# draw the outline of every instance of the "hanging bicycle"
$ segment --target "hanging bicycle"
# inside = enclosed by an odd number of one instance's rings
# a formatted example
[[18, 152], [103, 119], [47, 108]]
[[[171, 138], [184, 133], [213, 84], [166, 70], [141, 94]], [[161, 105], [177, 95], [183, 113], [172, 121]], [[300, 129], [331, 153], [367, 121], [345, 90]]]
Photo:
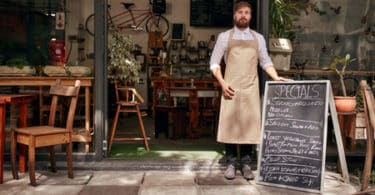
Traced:
[[[111, 7], [109, 4], [107, 11], [107, 23], [109, 29], [112, 30], [122, 31], [123, 30], [144, 30], [144, 26], [147, 32], [151, 32], [156, 31], [162, 32], [163, 36], [167, 34], [169, 30], [169, 23], [167, 19], [158, 12], [153, 11], [157, 5], [153, 5], [152, 0], [149, 0], [149, 9], [135, 9], [134, 3], [122, 3], [122, 10], [115, 12], [115, 13], [111, 11]], [[94, 36], [94, 14], [92, 14], [86, 19], [85, 26], [86, 30], [90, 35]]]

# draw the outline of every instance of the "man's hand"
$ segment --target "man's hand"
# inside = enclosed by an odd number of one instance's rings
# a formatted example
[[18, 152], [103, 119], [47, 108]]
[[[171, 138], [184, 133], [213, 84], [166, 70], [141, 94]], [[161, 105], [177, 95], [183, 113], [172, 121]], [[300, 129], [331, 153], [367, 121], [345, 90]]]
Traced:
[[277, 81], [293, 81], [293, 79], [286, 78], [282, 77], [276, 77], [278, 78], [274, 80]]
[[229, 84], [225, 83], [221, 86], [222, 88], [222, 95], [223, 95], [225, 99], [232, 99], [232, 96], [233, 98], [235, 92], [231, 87]]

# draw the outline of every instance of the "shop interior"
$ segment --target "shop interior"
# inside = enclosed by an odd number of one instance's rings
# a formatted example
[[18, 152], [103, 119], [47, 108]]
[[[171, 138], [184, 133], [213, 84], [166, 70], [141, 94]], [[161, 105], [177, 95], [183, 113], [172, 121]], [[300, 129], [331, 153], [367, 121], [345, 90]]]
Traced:
[[[28, 124], [39, 124], [45, 122], [48, 114], [43, 112], [45, 101], [49, 101], [44, 92], [49, 88], [47, 82], [41, 86], [30, 84], [11, 86], [15, 82], [23, 83], [46, 81], [46, 77], [54, 78], [61, 77], [67, 80], [82, 79], [86, 84], [81, 89], [74, 125], [77, 129], [74, 147], [75, 153], [89, 153], [95, 150], [95, 142], [102, 141], [109, 158], [167, 157], [168, 158], [222, 158], [224, 147], [216, 142], [217, 125], [220, 106], [220, 88], [209, 68], [209, 59], [219, 33], [231, 28], [233, 15], [232, 7], [234, 0], [169, 0], [163, 1], [155, 0], [153, 5], [147, 0], [127, 1], [111, 0], [107, 12], [108, 42], [108, 66], [107, 70], [108, 84], [107, 88], [108, 112], [107, 130], [101, 140], [94, 140], [96, 132], [105, 130], [95, 128], [93, 87], [95, 79], [95, 39], [102, 38], [95, 35], [94, 0], [77, 1], [73, 0], [2, 0], [0, 4], [0, 52], [0, 80], [5, 81], [0, 90], [12, 93], [28, 93], [35, 94], [35, 104], [29, 104]], [[330, 66], [335, 57], [342, 57], [350, 54], [350, 64], [347, 68], [350, 73], [346, 82], [348, 94], [356, 95], [360, 80], [367, 80], [374, 90], [375, 36], [375, 13], [370, 11], [375, 9], [375, 3], [370, 0], [355, 2], [351, 0], [337, 1], [312, 0], [298, 1], [287, 1], [297, 7], [291, 14], [292, 26], [282, 37], [289, 38], [286, 49], [274, 47], [272, 40], [278, 38], [271, 27], [264, 29], [264, 21], [272, 23], [272, 16], [262, 14], [260, 0], [248, 0], [253, 7], [251, 28], [265, 34], [265, 38], [270, 44], [268, 49], [280, 75], [297, 80], [331, 80], [334, 94], [340, 93], [340, 83], [335, 71]], [[351, 141], [349, 145], [351, 151], [355, 153], [366, 136], [360, 110], [358, 106], [353, 119], [355, 125], [349, 129]], [[7, 124], [9, 128], [17, 124], [17, 107], [11, 106], [8, 112]], [[142, 103], [129, 110], [119, 103], [120, 99], [129, 102], [136, 100]], [[121, 50], [129, 61], [114, 61]], [[155, 29], [153, 22], [156, 18], [161, 28]], [[136, 74], [126, 72], [136, 68]], [[64, 104], [60, 109], [60, 114], [64, 114]], [[124, 79], [115, 85], [116, 78]], [[124, 64], [128, 65], [123, 69], [117, 67]], [[137, 91], [128, 93], [130, 88]]]

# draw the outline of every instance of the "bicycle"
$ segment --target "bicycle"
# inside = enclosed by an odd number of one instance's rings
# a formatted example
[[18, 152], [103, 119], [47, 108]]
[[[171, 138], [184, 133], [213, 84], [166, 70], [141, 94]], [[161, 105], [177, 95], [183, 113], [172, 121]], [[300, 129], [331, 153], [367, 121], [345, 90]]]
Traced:
[[[125, 10], [118, 13], [112, 16], [111, 13], [111, 7], [112, 6], [108, 5], [107, 13], [108, 17], [107, 18], [108, 26], [110, 30], [115, 30], [119, 31], [128, 29], [139, 30], [144, 30], [141, 26], [145, 22], [146, 32], [158, 31], [162, 32], [163, 36], [167, 34], [169, 30], [169, 23], [167, 19], [163, 16], [158, 13], [154, 13], [152, 7], [153, 4], [151, 0], [149, 0], [149, 9], [134, 9], [135, 7], [134, 3], [125, 3], [121, 2]], [[91, 35], [94, 36], [94, 14], [92, 14], [86, 19], [85, 26], [86, 31]]]

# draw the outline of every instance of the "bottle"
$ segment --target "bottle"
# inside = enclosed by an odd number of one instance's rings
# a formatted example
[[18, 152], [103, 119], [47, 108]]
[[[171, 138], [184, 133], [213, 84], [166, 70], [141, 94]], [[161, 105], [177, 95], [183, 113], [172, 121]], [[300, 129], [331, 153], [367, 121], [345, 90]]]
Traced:
[[171, 61], [169, 61], [169, 74], [172, 78], [173, 72], [173, 63], [172, 65]]

